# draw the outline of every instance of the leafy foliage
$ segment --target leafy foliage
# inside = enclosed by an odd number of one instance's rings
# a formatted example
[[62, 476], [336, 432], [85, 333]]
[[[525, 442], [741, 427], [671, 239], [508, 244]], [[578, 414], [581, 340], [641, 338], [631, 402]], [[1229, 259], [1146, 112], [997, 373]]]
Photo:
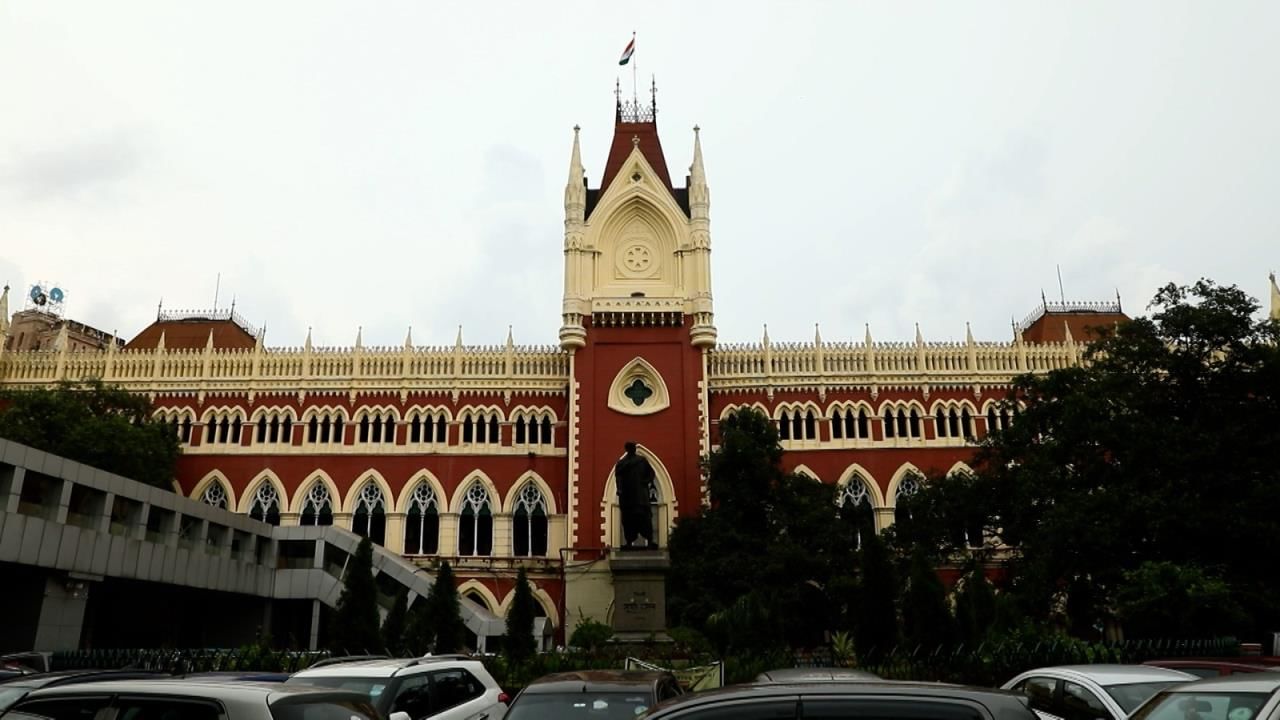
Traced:
[[151, 420], [152, 409], [146, 397], [94, 380], [79, 383], [64, 382], [50, 389], [13, 390], [0, 394], [0, 437], [21, 443], [156, 487], [172, 490], [175, 464], [180, 451], [177, 439], [171, 427]]
[[401, 592], [396, 595], [393, 605], [383, 622], [381, 629], [384, 647], [388, 653], [399, 655], [404, 651], [407, 609], [407, 593]]
[[434, 641], [434, 653], [439, 654], [463, 651], [466, 628], [461, 618], [460, 602], [451, 567], [447, 560], [442, 562], [424, 608], [428, 615], [425, 619], [431, 627], [430, 634]]
[[[1259, 304], [1240, 290], [1202, 280], [1190, 286], [1167, 285], [1154, 296], [1150, 316], [1120, 325], [1087, 348], [1085, 365], [1017, 379], [1007, 406], [1019, 412], [1010, 427], [986, 437], [972, 478], [934, 479], [911, 501], [913, 516], [930, 520], [912, 523], [912, 540], [945, 554], [959, 547], [948, 527], [971, 521], [976, 499], [986, 533], [1018, 549], [1010, 568], [1010, 590], [1031, 618], [1046, 619], [1057, 608], [1066, 608], [1065, 625], [1079, 636], [1094, 636], [1107, 623], [1117, 619], [1117, 604], [1123, 600], [1135, 629], [1167, 636], [1178, 627], [1145, 625], [1141, 587], [1183, 587], [1190, 598], [1218, 592], [1222, 587], [1184, 573], [1219, 579], [1251, 622], [1227, 612], [1223, 615], [1233, 627], [1218, 628], [1259, 635], [1280, 621], [1280, 577], [1252, 558], [1254, 549], [1267, 547], [1275, 535], [1274, 499], [1280, 492], [1280, 467], [1275, 464], [1280, 438], [1280, 323], [1255, 319]], [[1138, 572], [1147, 563], [1169, 563]]]
[[878, 535], [872, 534], [863, 540], [859, 553], [859, 572], [857, 590], [855, 637], [855, 646], [860, 655], [867, 659], [874, 658], [889, 651], [898, 644], [899, 626], [895, 601], [899, 594], [897, 575], [887, 546]]
[[851, 577], [854, 557], [850, 534], [832, 531], [838, 524], [832, 487], [781, 471], [781, 449], [773, 422], [756, 411], [742, 410], [720, 424], [720, 446], [704, 463], [713, 506], [696, 517], [682, 518], [672, 533], [668, 604], [672, 623], [698, 629], [722, 649], [759, 650], [783, 646], [812, 646], [822, 642], [823, 632], [841, 620], [845, 600], [839, 579]]
[[589, 651], [594, 651], [605, 646], [613, 635], [613, 630], [609, 625], [581, 616], [576, 624], [569, 641], [571, 647]]
[[1197, 567], [1183, 567], [1170, 562], [1145, 562], [1136, 569], [1124, 572], [1124, 581], [1116, 593], [1116, 606], [1129, 634], [1135, 637], [1200, 637], [1205, 635], [1228, 634], [1240, 625], [1244, 612], [1232, 597], [1230, 588], [1223, 580]]
[[505, 653], [512, 664], [518, 664], [526, 661], [536, 653], [536, 646], [533, 634], [535, 613], [535, 603], [525, 570], [522, 566], [518, 573], [511, 604], [506, 619]]
[[908, 583], [903, 595], [902, 607], [904, 636], [909, 646], [928, 647], [951, 644], [954, 639], [954, 622], [947, 604], [946, 591], [929, 557], [922, 551], [916, 551], [912, 556]]
[[329, 647], [336, 652], [360, 653], [373, 652], [382, 649], [383, 643], [380, 631], [376, 587], [373, 574], [371, 541], [367, 537], [362, 539], [355, 553], [349, 561], [344, 578], [344, 587], [333, 616], [329, 640]]

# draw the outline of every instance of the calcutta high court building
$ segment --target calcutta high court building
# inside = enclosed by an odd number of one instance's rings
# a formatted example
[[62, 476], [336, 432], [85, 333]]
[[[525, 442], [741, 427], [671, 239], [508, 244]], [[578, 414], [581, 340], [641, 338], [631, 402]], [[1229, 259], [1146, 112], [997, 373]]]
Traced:
[[145, 394], [182, 443], [175, 484], [179, 493], [277, 524], [331, 524], [349, 528], [429, 569], [444, 558], [453, 564], [462, 596], [498, 615], [505, 615], [518, 568], [526, 567], [541, 609], [562, 641], [580, 615], [608, 622], [612, 613], [611, 552], [623, 543], [612, 470], [626, 441], [634, 440], [657, 473], [650, 494], [659, 546], [679, 519], [698, 513], [708, 500], [699, 463], [718, 443], [718, 422], [739, 408], [755, 408], [774, 419], [779, 429], [785, 468], [837, 486], [845, 515], [871, 532], [892, 524], [897, 499], [915, 490], [920, 476], [966, 468], [978, 439], [1013, 419], [1003, 400], [1013, 376], [1079, 363], [1090, 328], [1123, 320], [1119, 303], [1042, 304], [1004, 341], [925, 342], [918, 333], [914, 341], [829, 343], [816, 334], [809, 344], [723, 343], [717, 333], [713, 295], [711, 195], [697, 127], [686, 177], [675, 183], [660, 140], [654, 106], [618, 100], [608, 160], [594, 179], [581, 162], [575, 127], [564, 197], [564, 287], [559, 342], [540, 347], [455, 345], [382, 347], [313, 347], [272, 347], [235, 312], [164, 313], [132, 339], [79, 350], [66, 337], [40, 349], [17, 349], [0, 302], [0, 385], [21, 387], [93, 377]]

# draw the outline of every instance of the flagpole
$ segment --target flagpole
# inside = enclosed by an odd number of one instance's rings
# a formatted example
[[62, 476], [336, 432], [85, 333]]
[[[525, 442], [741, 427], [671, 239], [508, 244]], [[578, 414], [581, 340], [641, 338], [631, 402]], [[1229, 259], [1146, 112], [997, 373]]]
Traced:
[[[631, 63], [633, 68], [633, 102], [638, 106], [638, 94], [637, 71], [637, 61], [633, 60]], [[633, 49], [636, 36], [635, 30], [633, 31]], [[633, 50], [633, 56], [634, 54], [634, 48]]]

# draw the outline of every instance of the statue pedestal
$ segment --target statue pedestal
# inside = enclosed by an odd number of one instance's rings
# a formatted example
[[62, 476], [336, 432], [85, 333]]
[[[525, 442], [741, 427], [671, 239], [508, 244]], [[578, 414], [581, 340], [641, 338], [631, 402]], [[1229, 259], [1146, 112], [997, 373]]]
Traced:
[[625, 643], [672, 642], [666, 631], [665, 578], [671, 562], [663, 549], [639, 549], [634, 550], [616, 550], [611, 553], [610, 562], [614, 593], [613, 619], [614, 641]]

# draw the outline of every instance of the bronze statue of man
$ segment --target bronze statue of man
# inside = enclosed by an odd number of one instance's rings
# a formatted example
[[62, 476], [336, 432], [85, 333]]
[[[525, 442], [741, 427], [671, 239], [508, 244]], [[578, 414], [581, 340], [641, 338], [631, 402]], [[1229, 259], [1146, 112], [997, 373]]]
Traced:
[[626, 454], [615, 464], [615, 479], [625, 541], [624, 548], [633, 548], [637, 537], [645, 537], [648, 547], [657, 547], [651, 513], [649, 489], [655, 478], [654, 470], [646, 458], [637, 454], [637, 443], [628, 441], [625, 445]]

